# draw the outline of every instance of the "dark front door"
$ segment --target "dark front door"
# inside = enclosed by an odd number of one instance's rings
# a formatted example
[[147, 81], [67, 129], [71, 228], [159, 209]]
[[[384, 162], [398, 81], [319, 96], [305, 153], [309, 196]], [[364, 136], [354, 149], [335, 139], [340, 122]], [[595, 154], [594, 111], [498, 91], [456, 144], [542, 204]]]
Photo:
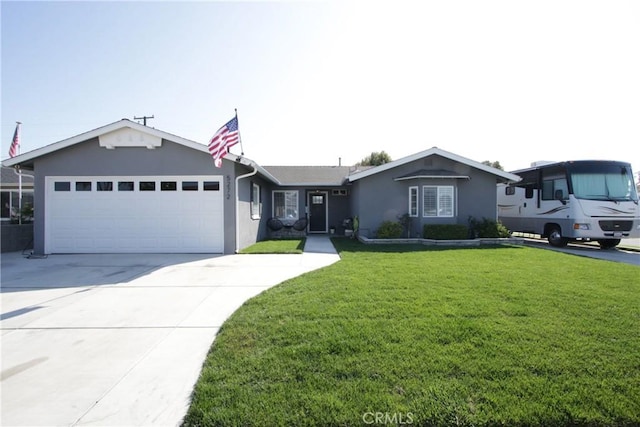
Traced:
[[327, 192], [318, 192], [316, 193], [309, 193], [309, 232], [323, 233], [327, 232]]

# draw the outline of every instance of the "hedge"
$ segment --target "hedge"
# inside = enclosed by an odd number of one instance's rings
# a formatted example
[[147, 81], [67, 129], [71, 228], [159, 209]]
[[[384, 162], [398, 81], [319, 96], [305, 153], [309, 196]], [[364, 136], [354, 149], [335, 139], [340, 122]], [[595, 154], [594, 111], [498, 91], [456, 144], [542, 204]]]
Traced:
[[442, 240], [459, 240], [468, 238], [468, 230], [467, 226], [458, 224], [425, 224], [423, 228], [423, 237], [427, 239]]

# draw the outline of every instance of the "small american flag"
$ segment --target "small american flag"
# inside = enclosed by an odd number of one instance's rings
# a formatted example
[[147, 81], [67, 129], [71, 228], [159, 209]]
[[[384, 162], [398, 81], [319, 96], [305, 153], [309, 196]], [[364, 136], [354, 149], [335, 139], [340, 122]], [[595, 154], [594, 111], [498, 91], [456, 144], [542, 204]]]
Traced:
[[11, 158], [15, 157], [18, 153], [19, 147], [20, 146], [19, 137], [20, 122], [17, 122], [11, 145], [9, 150], [9, 154], [10, 158]]
[[238, 143], [240, 139], [239, 133], [237, 116], [236, 116], [218, 130], [214, 136], [211, 139], [208, 145], [208, 149], [214, 160], [215, 166], [219, 168], [222, 166], [222, 158], [227, 153], [229, 148]]

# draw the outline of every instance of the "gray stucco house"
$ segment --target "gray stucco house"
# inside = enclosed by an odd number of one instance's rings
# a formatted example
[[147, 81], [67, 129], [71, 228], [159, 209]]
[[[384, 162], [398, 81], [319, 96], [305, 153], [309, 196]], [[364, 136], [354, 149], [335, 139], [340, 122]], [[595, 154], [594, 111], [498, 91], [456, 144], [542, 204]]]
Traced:
[[519, 177], [434, 147], [425, 151], [373, 168], [338, 166], [261, 166], [246, 157], [230, 153], [226, 155], [221, 168], [216, 169], [205, 145], [125, 119], [3, 161], [4, 166], [34, 171], [34, 253], [111, 253], [176, 252], [233, 253], [260, 240], [289, 229], [293, 234], [344, 232], [350, 218], [359, 216], [361, 233], [372, 237], [383, 220], [397, 220], [398, 216], [407, 213], [413, 217], [414, 233], [418, 233], [424, 223], [466, 223], [469, 216], [497, 218], [496, 182], [518, 181]]

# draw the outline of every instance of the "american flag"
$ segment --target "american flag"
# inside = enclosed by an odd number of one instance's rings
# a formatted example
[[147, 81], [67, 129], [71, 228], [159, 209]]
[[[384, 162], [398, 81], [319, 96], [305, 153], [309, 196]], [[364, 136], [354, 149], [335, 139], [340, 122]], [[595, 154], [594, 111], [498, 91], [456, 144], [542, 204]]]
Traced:
[[10, 158], [11, 158], [15, 157], [18, 153], [19, 148], [20, 144], [19, 139], [19, 131], [20, 125], [19, 121], [16, 125], [16, 128], [13, 137], [11, 145], [9, 150], [9, 154]]
[[208, 149], [214, 160], [215, 166], [219, 168], [222, 166], [222, 158], [227, 153], [229, 148], [238, 143], [240, 139], [238, 127], [238, 120], [236, 116], [218, 130], [214, 136], [211, 139], [208, 145]]

